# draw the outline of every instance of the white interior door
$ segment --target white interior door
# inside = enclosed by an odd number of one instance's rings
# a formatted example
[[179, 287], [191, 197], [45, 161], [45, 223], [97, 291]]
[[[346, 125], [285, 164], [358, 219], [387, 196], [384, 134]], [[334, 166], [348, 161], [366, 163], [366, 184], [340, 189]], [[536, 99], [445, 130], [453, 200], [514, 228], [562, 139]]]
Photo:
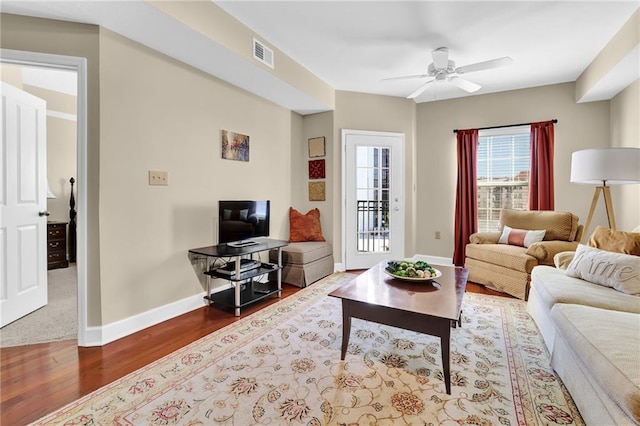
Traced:
[[18, 319], [47, 304], [47, 280], [46, 257], [47, 235], [46, 200], [46, 105], [45, 101], [0, 81], [2, 91], [0, 134], [2, 134], [2, 147], [0, 157], [0, 327]]
[[343, 130], [342, 139], [344, 148], [343, 177], [345, 198], [343, 235], [345, 251], [345, 269], [366, 269], [386, 259], [399, 259], [404, 257], [404, 134], [391, 133]]

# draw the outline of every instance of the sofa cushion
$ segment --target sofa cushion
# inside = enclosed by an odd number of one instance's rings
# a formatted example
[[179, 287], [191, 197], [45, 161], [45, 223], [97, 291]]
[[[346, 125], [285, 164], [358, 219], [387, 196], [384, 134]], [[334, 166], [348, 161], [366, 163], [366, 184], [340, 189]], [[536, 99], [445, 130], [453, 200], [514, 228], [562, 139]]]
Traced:
[[622, 293], [609, 288], [565, 275], [564, 271], [550, 266], [536, 266], [531, 273], [531, 287], [535, 289], [540, 299], [550, 309], [554, 304], [565, 303], [590, 306], [606, 309], [635, 313], [640, 313], [640, 298]]
[[627, 294], [640, 295], [640, 257], [637, 256], [611, 252], [579, 244], [574, 257], [569, 266], [565, 272], [566, 275], [609, 287]]
[[516, 270], [519, 271], [530, 273], [533, 267], [537, 265], [537, 260], [533, 257], [526, 254], [526, 248], [517, 246], [497, 244], [468, 244], [466, 247], [466, 257]]
[[588, 245], [592, 247], [608, 251], [633, 255], [640, 256], [640, 233], [636, 232], [627, 232], [614, 230], [598, 225], [590, 237]]
[[[331, 255], [333, 252], [331, 244], [324, 242], [298, 242], [296, 243], [291, 243], [287, 246], [282, 248], [282, 258], [283, 264], [306, 264]], [[270, 253], [270, 261], [274, 262], [277, 261], [277, 250], [272, 250]]]
[[554, 240], [574, 241], [578, 230], [578, 217], [569, 212], [551, 211], [531, 211], [507, 209], [501, 210], [500, 219], [501, 226], [509, 226], [513, 228], [529, 230], [546, 230], [544, 241]]
[[556, 304], [551, 311], [551, 315], [556, 325], [558, 333], [557, 338], [564, 339], [574, 351], [575, 355], [589, 370], [591, 375], [601, 386], [606, 393], [636, 422], [640, 422], [640, 364], [638, 360], [638, 348], [640, 348], [640, 315], [626, 312], [619, 312], [579, 305]]

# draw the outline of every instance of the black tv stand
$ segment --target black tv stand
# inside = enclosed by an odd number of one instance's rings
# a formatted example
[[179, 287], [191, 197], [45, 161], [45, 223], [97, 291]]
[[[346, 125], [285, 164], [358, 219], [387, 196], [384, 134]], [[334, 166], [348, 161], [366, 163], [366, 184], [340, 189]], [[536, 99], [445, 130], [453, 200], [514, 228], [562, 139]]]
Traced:
[[[236, 317], [240, 315], [240, 308], [273, 295], [281, 296], [282, 253], [281, 248], [289, 245], [287, 241], [262, 238], [255, 238], [252, 245], [241, 247], [236, 247], [225, 244], [203, 247], [189, 250], [189, 253], [200, 256], [204, 256], [207, 260], [206, 281], [207, 286], [205, 298], [210, 306], [214, 304], [234, 308]], [[278, 249], [278, 264], [264, 263], [242, 257], [272, 249]], [[228, 280], [233, 287], [216, 293], [211, 293], [211, 281], [214, 277]], [[270, 281], [266, 283], [259, 283], [253, 279], [277, 271], [277, 281]], [[233, 258], [236, 259], [219, 268], [213, 268], [213, 265], [218, 258]], [[230, 270], [229, 264], [233, 264], [234, 269]]]

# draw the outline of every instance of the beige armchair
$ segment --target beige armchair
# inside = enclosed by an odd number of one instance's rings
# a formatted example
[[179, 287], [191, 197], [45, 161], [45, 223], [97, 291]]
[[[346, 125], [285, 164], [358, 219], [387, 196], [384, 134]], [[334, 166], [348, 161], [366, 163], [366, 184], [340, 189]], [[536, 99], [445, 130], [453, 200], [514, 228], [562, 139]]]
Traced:
[[[500, 219], [500, 232], [475, 233], [470, 236], [470, 242], [466, 247], [465, 267], [469, 270], [468, 280], [527, 301], [531, 270], [538, 265], [553, 265], [555, 254], [565, 251], [572, 251], [576, 249], [582, 235], [583, 226], [578, 224], [578, 217], [569, 212], [547, 211], [530, 211], [502, 209]], [[498, 243], [505, 225], [517, 230], [546, 230], [543, 241], [533, 243], [527, 247], [517, 245]]]

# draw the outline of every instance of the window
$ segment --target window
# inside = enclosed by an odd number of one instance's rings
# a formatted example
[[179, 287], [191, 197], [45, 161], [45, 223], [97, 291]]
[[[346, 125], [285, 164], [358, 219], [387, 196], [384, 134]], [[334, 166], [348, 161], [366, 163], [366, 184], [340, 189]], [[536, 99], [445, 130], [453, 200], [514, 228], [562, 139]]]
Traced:
[[500, 210], [504, 208], [520, 209], [524, 210], [528, 209], [528, 198], [530, 163], [530, 126], [515, 127], [486, 130], [480, 130], [479, 136], [477, 174], [478, 204], [478, 228], [479, 232], [498, 231]]

